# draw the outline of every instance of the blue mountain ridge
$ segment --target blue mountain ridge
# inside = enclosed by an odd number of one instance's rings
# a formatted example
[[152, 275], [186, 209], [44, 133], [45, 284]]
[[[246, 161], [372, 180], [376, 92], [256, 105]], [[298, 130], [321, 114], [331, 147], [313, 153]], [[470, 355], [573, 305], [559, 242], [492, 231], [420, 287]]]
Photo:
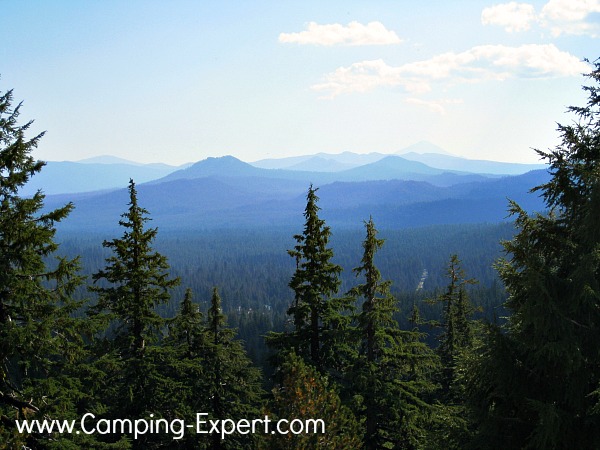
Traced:
[[[231, 157], [210, 158], [146, 183], [137, 183], [140, 204], [150, 212], [152, 225], [165, 229], [196, 229], [283, 226], [297, 226], [302, 223], [306, 190], [311, 183], [320, 188], [318, 192], [323, 217], [332, 225], [348, 228], [360, 227], [371, 214], [381, 227], [402, 228], [432, 224], [449, 223], [499, 222], [507, 220], [508, 198], [514, 199], [530, 211], [543, 210], [543, 202], [534, 194], [528, 193], [531, 188], [544, 182], [549, 178], [546, 170], [533, 171], [522, 175], [496, 178], [466, 173], [451, 173], [396, 156], [390, 156], [365, 166], [335, 173], [325, 173], [258, 168]], [[76, 209], [62, 225], [62, 229], [96, 230], [116, 228], [120, 215], [127, 209], [127, 192], [125, 187], [109, 192], [47, 196], [48, 209], [73, 200]]]

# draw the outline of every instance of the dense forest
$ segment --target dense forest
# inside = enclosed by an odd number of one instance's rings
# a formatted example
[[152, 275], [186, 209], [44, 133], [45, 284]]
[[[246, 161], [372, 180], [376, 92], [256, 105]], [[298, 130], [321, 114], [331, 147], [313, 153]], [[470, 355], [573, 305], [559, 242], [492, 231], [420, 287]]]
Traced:
[[[44, 193], [25, 196], [19, 192], [45, 165], [31, 156], [44, 134], [27, 137], [31, 122], [20, 123], [21, 104], [14, 105], [12, 90], [0, 95], [0, 449], [138, 448], [259, 449], [299, 448], [442, 449], [543, 449], [600, 448], [600, 216], [600, 62], [589, 76], [593, 84], [584, 88], [590, 98], [586, 106], [570, 108], [577, 121], [559, 127], [562, 143], [554, 150], [537, 152], [549, 164], [550, 180], [533, 188], [545, 202], [546, 213], [531, 215], [514, 201], [507, 205], [514, 222], [497, 224], [442, 225], [411, 229], [377, 228], [377, 217], [357, 217], [357, 230], [333, 230], [320, 206], [318, 186], [309, 186], [300, 228], [238, 229], [163, 233], [152, 225], [152, 213], [139, 202], [136, 184], [131, 179], [116, 234], [60, 232], [60, 225], [74, 208], [72, 203], [50, 210], [44, 208]], [[270, 420], [288, 423], [285, 431], [268, 431], [263, 425]], [[50, 428], [69, 420], [75, 428]], [[25, 427], [37, 420], [45, 427]], [[324, 427], [307, 428], [321, 420]]]
[[[155, 243], [156, 250], [169, 258], [170, 274], [185, 281], [185, 285], [176, 286], [171, 291], [172, 301], [157, 306], [157, 312], [164, 317], [174, 317], [188, 287], [195, 293], [195, 301], [203, 312], [207, 312], [213, 287], [219, 288], [223, 302], [223, 309], [254, 362], [266, 371], [272, 370], [267, 361], [268, 351], [263, 337], [268, 331], [284, 329], [287, 318], [286, 312], [293, 299], [293, 292], [288, 285], [296, 264], [286, 253], [293, 245], [294, 230], [270, 228], [266, 230], [207, 230], [203, 232], [158, 232]], [[468, 289], [477, 308], [476, 317], [491, 321], [500, 320], [505, 314], [501, 305], [506, 299], [506, 294], [494, 265], [504, 254], [501, 241], [510, 239], [515, 229], [512, 223], [496, 224], [469, 224], [380, 231], [386, 243], [377, 255], [378, 266], [386, 278], [392, 281], [391, 289], [399, 304], [399, 311], [395, 316], [404, 327], [408, 326], [413, 304], [417, 303], [425, 316], [434, 320], [440, 319], [441, 308], [426, 301], [436, 296], [447, 284], [446, 271], [450, 256], [459, 253], [464, 271], [479, 282]], [[100, 245], [110, 235], [68, 232], [64, 234], [59, 231], [57, 239], [61, 244], [61, 253], [70, 258], [79, 257], [82, 267], [80, 274], [90, 276], [104, 266], [104, 262], [111, 252]], [[361, 261], [363, 230], [356, 230], [332, 230], [330, 242], [334, 252], [333, 261], [342, 267], [339, 293], [348, 292], [357, 281], [352, 269]], [[76, 299], [90, 298], [84, 283], [75, 294]], [[434, 342], [437, 328], [424, 326], [430, 341]], [[419, 284], [425, 272], [427, 276], [419, 289]]]

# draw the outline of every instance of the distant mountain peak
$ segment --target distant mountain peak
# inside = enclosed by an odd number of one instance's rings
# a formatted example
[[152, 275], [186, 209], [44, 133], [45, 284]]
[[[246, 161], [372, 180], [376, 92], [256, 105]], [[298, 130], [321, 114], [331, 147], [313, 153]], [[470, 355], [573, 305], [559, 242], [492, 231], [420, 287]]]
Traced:
[[204, 160], [212, 160], [231, 161], [242, 161], [231, 155], [222, 155], [224, 156], [208, 157]]
[[173, 172], [163, 179], [157, 181], [164, 181], [176, 179], [182, 179], [199, 178], [211, 176], [249, 176], [254, 175], [260, 170], [247, 163], [242, 161], [235, 157], [230, 155], [216, 157], [209, 157], [203, 160], [197, 162], [184, 169]]
[[396, 153], [401, 155], [409, 153], [426, 154], [431, 153], [444, 155], [451, 156], [457, 156], [428, 141], [420, 141], [401, 150]]
[[214, 157], [209, 157], [203, 160], [197, 162], [190, 166], [189, 169], [200, 166], [209, 167], [221, 168], [240, 167], [250, 167], [250, 165], [233, 156], [229, 155]]

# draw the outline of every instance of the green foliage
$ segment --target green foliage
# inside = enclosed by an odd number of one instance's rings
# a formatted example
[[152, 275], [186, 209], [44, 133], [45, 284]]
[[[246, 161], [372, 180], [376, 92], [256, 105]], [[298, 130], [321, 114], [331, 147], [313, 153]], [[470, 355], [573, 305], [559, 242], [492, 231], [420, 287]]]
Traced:
[[[579, 118], [573, 125], [558, 125], [563, 141], [554, 151], [537, 152], [550, 163], [551, 180], [537, 188], [549, 211], [531, 217], [516, 203], [509, 204], [519, 233], [503, 245], [508, 256], [497, 265], [509, 295], [504, 307], [511, 315], [499, 326], [494, 308], [505, 294], [489, 263], [497, 249], [497, 236], [513, 233], [505, 226], [471, 226], [392, 231], [385, 247], [371, 218], [367, 223], [360, 257], [355, 231], [345, 231], [336, 242], [319, 214], [317, 188], [308, 188], [304, 228], [289, 253], [296, 268], [279, 248], [290, 248], [282, 233], [173, 235], [159, 243], [178, 259], [176, 271], [195, 289], [177, 290], [179, 276], [155, 248], [158, 229], [146, 227], [149, 212], [138, 205], [135, 184], [130, 180], [128, 209], [119, 222], [125, 234], [93, 248], [81, 236], [70, 242], [72, 253], [85, 250], [85, 262], [95, 284], [88, 289], [98, 295], [87, 320], [82, 320], [83, 285], [78, 258], [56, 257], [55, 225], [70, 213], [71, 203], [48, 212], [42, 192], [22, 197], [22, 188], [45, 164], [30, 157], [44, 133], [28, 140], [25, 135], [32, 124], [18, 125], [20, 106], [12, 107], [12, 91], [0, 95], [0, 448], [195, 448], [199, 449], [280, 448], [387, 448], [412, 449], [461, 448], [543, 449], [600, 448], [600, 88], [587, 85], [588, 105], [569, 108]], [[284, 419], [324, 419], [326, 434], [282, 435], [196, 435], [190, 430], [176, 443], [169, 434], [107, 436], [16, 434], [15, 418], [76, 420], [89, 411], [104, 419], [181, 419], [194, 424], [197, 412], [207, 412], [207, 419], [262, 419], [266, 411]], [[254, 360], [263, 359], [262, 336], [267, 330], [284, 329], [287, 278], [295, 299], [287, 311], [293, 329], [269, 334], [269, 342], [279, 353], [278, 377], [271, 402], [264, 406], [261, 372], [254, 366], [239, 337], [247, 341]], [[486, 280], [484, 289], [470, 289], [457, 252], [470, 255], [464, 266]], [[481, 332], [470, 297], [496, 322]], [[437, 337], [423, 334], [425, 324], [439, 324], [437, 353], [429, 347]], [[341, 266], [362, 259], [353, 272], [360, 282], [343, 275]], [[449, 282], [443, 289], [442, 255], [452, 254], [446, 273]], [[228, 302], [229, 324], [216, 285], [222, 285]], [[211, 301], [202, 310], [193, 300], [192, 291]], [[426, 272], [428, 293], [417, 287], [421, 274]], [[600, 83], [600, 62], [589, 77]], [[435, 288], [439, 294], [430, 303], [422, 302]], [[380, 271], [395, 274], [396, 288]], [[349, 294], [335, 297], [341, 288]]]
[[[261, 417], [261, 399], [263, 392], [260, 386], [261, 374], [252, 364], [246, 354], [241, 342], [235, 339], [235, 331], [227, 326], [226, 317], [222, 312], [220, 295], [214, 287], [205, 327], [203, 343], [199, 355], [204, 367], [203, 387], [198, 393], [210, 400], [206, 412], [210, 411], [208, 418], [221, 420], [228, 419], [236, 420]], [[210, 444], [212, 449], [226, 449], [249, 448], [256, 443], [258, 435], [246, 434], [235, 434], [222, 441], [219, 435], [213, 435], [209, 438], [203, 437]]]
[[318, 199], [315, 188], [310, 185], [307, 196], [307, 203], [304, 214], [305, 222], [303, 234], [293, 236], [298, 244], [287, 253], [296, 260], [296, 269], [288, 285], [294, 292], [294, 301], [287, 312], [292, 318], [294, 330], [285, 334], [269, 336], [272, 345], [281, 348], [292, 349], [322, 372], [335, 366], [334, 360], [338, 357], [339, 344], [343, 346], [343, 338], [349, 318], [342, 313], [350, 309], [349, 301], [331, 297], [337, 293], [340, 283], [339, 277], [342, 267], [332, 262], [333, 252], [328, 246], [331, 231], [317, 214], [320, 209], [317, 205]]
[[396, 323], [393, 318], [393, 314], [397, 311], [396, 302], [390, 292], [391, 281], [381, 281], [381, 274], [374, 262], [376, 252], [383, 246], [384, 240], [377, 238], [377, 231], [371, 218], [366, 225], [367, 235], [363, 244], [364, 253], [361, 261], [362, 265], [352, 269], [357, 276], [364, 275], [365, 282], [351, 289], [348, 294], [355, 299], [363, 298], [362, 311], [358, 317], [358, 324], [361, 334], [361, 346], [360, 351], [366, 358], [370, 362], [378, 360], [382, 355], [384, 349], [387, 345], [388, 337], [387, 330]]
[[145, 229], [144, 224], [149, 220], [147, 211], [138, 205], [134, 181], [130, 179], [129, 188], [130, 202], [128, 212], [124, 213], [119, 223], [125, 230], [123, 237], [103, 242], [103, 246], [112, 250], [114, 254], [106, 259], [107, 266], [93, 275], [93, 281], [106, 280], [109, 286], [94, 286], [89, 289], [99, 294], [97, 303], [92, 310], [96, 314], [107, 312], [109, 319], [116, 320], [118, 324], [115, 341], [123, 341], [118, 344], [139, 356], [144, 350], [147, 341], [153, 342], [158, 338], [156, 334], [164, 324], [164, 320], [158, 315], [155, 309], [158, 305], [169, 301], [170, 297], [169, 290], [179, 284], [179, 279], [169, 279], [167, 259], [151, 247], [157, 233], [157, 228]]
[[437, 350], [443, 367], [440, 381], [444, 395], [450, 398], [455, 398], [456, 392], [451, 392], [455, 387], [457, 366], [464, 353], [473, 350], [475, 327], [472, 318], [474, 308], [469, 299], [466, 286], [477, 282], [472, 279], [467, 279], [464, 271], [461, 267], [461, 262], [457, 255], [452, 255], [447, 270], [447, 275], [450, 281], [445, 291], [430, 303], [441, 304], [443, 309], [442, 319], [438, 325], [442, 330], [439, 340], [440, 344]]
[[[207, 388], [206, 381], [206, 373], [211, 370], [204, 361], [202, 357], [207, 338], [205, 325], [202, 314], [192, 298], [192, 290], [188, 288], [182, 301], [177, 315], [169, 321], [168, 334], [164, 341], [163, 347], [169, 366], [167, 383], [171, 383], [175, 387], [170, 394], [169, 402], [173, 407], [174, 416], [184, 420], [188, 423], [195, 423], [196, 413], [210, 411], [208, 397], [204, 394]], [[206, 448], [204, 444], [200, 443], [193, 430], [189, 429], [182, 439], [177, 442], [183, 448]]]
[[436, 381], [441, 385], [437, 398], [444, 404], [437, 413], [442, 415], [438, 419], [434, 430], [439, 441], [445, 442], [448, 448], [463, 448], [471, 437], [471, 424], [468, 410], [465, 405], [466, 396], [464, 378], [466, 371], [470, 369], [470, 364], [475, 355], [475, 348], [480, 345], [480, 323], [473, 320], [474, 308], [470, 301], [467, 286], [477, 283], [474, 279], [467, 279], [465, 272], [457, 255], [452, 255], [448, 264], [447, 271], [448, 284], [445, 290], [428, 303], [442, 306], [442, 315], [440, 321], [435, 320], [430, 322], [443, 331], [438, 336], [439, 345], [436, 350], [441, 362], [440, 370], [436, 377]]
[[421, 340], [422, 336], [419, 332], [401, 330], [392, 315], [397, 311], [396, 301], [390, 292], [390, 281], [381, 281], [381, 275], [374, 262], [375, 254], [383, 245], [384, 241], [377, 238], [377, 231], [371, 218], [366, 224], [366, 237], [363, 243], [363, 257], [360, 266], [354, 269], [356, 275], [364, 277], [364, 283], [358, 285], [348, 293], [357, 300], [363, 298], [362, 309], [357, 318], [357, 328], [359, 340], [358, 356], [350, 375], [350, 389], [354, 396], [354, 403], [359, 416], [364, 417], [366, 427], [364, 444], [366, 449], [385, 448], [424, 448], [428, 439], [428, 429], [432, 427], [431, 418], [438, 408], [428, 401], [435, 388], [430, 378], [437, 368], [437, 359], [433, 353]]
[[44, 211], [44, 194], [39, 191], [30, 197], [20, 197], [19, 192], [31, 178], [42, 170], [44, 163], [33, 159], [31, 155], [44, 133], [29, 139], [25, 136], [32, 123], [18, 124], [21, 104], [12, 107], [12, 90], [0, 94], [0, 449], [4, 444], [8, 447], [47, 445], [51, 441], [48, 435], [20, 436], [16, 433], [14, 419], [22, 418], [60, 417], [64, 414], [73, 416], [76, 401], [83, 395], [81, 384], [69, 377], [83, 354], [82, 338], [86, 331], [85, 323], [70, 316], [81, 305], [72, 299], [73, 291], [84, 281], [78, 274], [79, 260], [55, 256], [58, 246], [55, 241], [55, 224], [63, 220], [73, 208], [72, 203], [51, 211]]
[[203, 317], [197, 305], [193, 303], [193, 295], [192, 290], [188, 288], [181, 304], [179, 312], [176, 317], [169, 321], [169, 334], [166, 342], [175, 349], [179, 349], [178, 353], [183, 357], [190, 359], [194, 359], [198, 354], [199, 350], [203, 344], [203, 336], [202, 331], [203, 321]]
[[470, 385], [471, 400], [481, 424], [477, 444], [485, 443], [490, 448], [600, 448], [600, 417], [594, 412], [598, 404], [597, 390], [600, 383], [599, 349], [600, 331], [600, 235], [598, 223], [600, 207], [600, 98], [597, 84], [600, 80], [600, 66], [598, 62], [589, 76], [596, 85], [583, 88], [590, 94], [588, 104], [583, 107], [570, 107], [579, 120], [571, 125], [559, 125], [562, 142], [555, 150], [538, 153], [549, 162], [552, 177], [549, 182], [534, 189], [542, 195], [549, 209], [549, 214], [530, 217], [516, 203], [511, 203], [511, 212], [515, 215], [518, 234], [504, 245], [510, 258], [500, 262], [498, 270], [510, 294], [506, 306], [511, 313], [503, 334], [491, 330], [488, 343], [471, 376]]
[[[131, 179], [129, 186], [129, 208], [119, 223], [126, 230], [121, 238], [103, 242], [103, 246], [112, 250], [114, 254], [106, 259], [107, 266], [93, 275], [94, 283], [103, 280], [105, 284], [91, 286], [89, 290], [98, 294], [98, 301], [90, 310], [91, 318], [113, 328], [107, 331], [95, 346], [96, 358], [92, 363], [93, 370], [101, 377], [94, 385], [95, 395], [93, 406], [100, 411], [105, 410], [106, 417], [117, 419], [150, 417], [152, 413], [156, 417], [172, 419], [177, 416], [178, 406], [175, 401], [181, 385], [171, 376], [177, 369], [176, 362], [167, 348], [158, 345], [165, 322], [155, 310], [156, 306], [170, 299], [169, 290], [179, 283], [179, 279], [169, 277], [167, 260], [163, 255], [154, 251], [151, 245], [157, 233], [157, 229], [145, 229], [147, 211], [138, 205], [135, 184]], [[145, 435], [133, 442], [135, 448], [149, 448], [160, 447], [165, 439], [172, 439], [163, 435]], [[113, 442], [120, 436], [107, 436]]]

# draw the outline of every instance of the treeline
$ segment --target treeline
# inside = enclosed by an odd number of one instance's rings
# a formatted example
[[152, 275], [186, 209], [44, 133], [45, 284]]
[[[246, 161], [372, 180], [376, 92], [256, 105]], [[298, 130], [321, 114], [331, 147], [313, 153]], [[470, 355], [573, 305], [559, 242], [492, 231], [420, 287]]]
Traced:
[[[298, 229], [271, 228], [260, 230], [235, 229], [177, 232], [161, 232], [156, 236], [155, 247], [161, 254], [168, 255], [171, 273], [182, 278], [203, 299], [209, 298], [212, 286], [220, 286], [225, 301], [224, 308], [228, 314], [238, 309], [261, 309], [266, 305], [284, 312], [293, 296], [287, 284], [296, 267], [285, 251], [294, 245], [293, 236]], [[498, 273], [493, 266], [498, 259], [504, 255], [501, 241], [511, 239], [515, 231], [514, 222], [496, 224], [474, 224], [433, 226], [414, 229], [381, 229], [381, 236], [385, 238], [385, 245], [378, 254], [378, 265], [385, 276], [393, 280], [392, 291], [398, 295], [416, 290], [424, 270], [429, 272], [422, 291], [427, 294], [446, 285], [445, 268], [451, 254], [460, 254], [465, 270], [479, 281], [477, 287], [488, 287], [499, 280]], [[112, 238], [110, 233], [61, 233], [59, 228], [57, 235], [61, 254], [70, 257], [79, 257], [82, 267], [82, 274], [90, 275], [101, 268], [110, 251], [102, 248], [101, 241]], [[356, 280], [351, 270], [361, 259], [361, 242], [364, 238], [359, 219], [356, 230], [333, 229], [330, 241], [334, 252], [333, 260], [344, 269], [340, 275], [342, 290], [350, 289]], [[176, 298], [182, 298], [185, 290], [181, 285], [173, 291]], [[169, 316], [174, 312], [164, 309]]]
[[[262, 230], [228, 230], [196, 232], [158, 233], [154, 246], [161, 254], [168, 255], [171, 276], [182, 278], [186, 283], [172, 288], [170, 301], [157, 306], [157, 313], [166, 318], [175, 316], [187, 288], [194, 292], [194, 300], [204, 314], [208, 309], [213, 287], [218, 287], [223, 301], [223, 311], [227, 314], [229, 324], [236, 329], [238, 337], [242, 340], [251, 359], [268, 374], [273, 370], [267, 358], [269, 351], [263, 337], [271, 330], [283, 330], [288, 317], [286, 312], [294, 296], [288, 285], [296, 264], [285, 251], [293, 245], [294, 230], [285, 229]], [[431, 320], [440, 320], [442, 311], [439, 305], [431, 305], [426, 300], [437, 296], [447, 285], [446, 269], [450, 255], [459, 253], [465, 270], [470, 276], [478, 280], [477, 284], [469, 286], [468, 290], [476, 308], [475, 317], [489, 321], [500, 320], [506, 313], [501, 306], [506, 299], [506, 293], [494, 267], [495, 262], [503, 255], [501, 241], [510, 239], [515, 229], [513, 223], [473, 224], [427, 227], [419, 229], [383, 230], [380, 235], [385, 238], [385, 244], [377, 254], [378, 266], [384, 277], [392, 281], [391, 290], [398, 301], [399, 311], [394, 315], [403, 328], [412, 326], [409, 321], [413, 304], [418, 304], [424, 316]], [[103, 267], [110, 250], [101, 246], [101, 242], [110, 237], [110, 233], [61, 233], [59, 228], [56, 239], [61, 243], [60, 253], [69, 258], [78, 257], [82, 267], [81, 274], [89, 277]], [[352, 268], [360, 262], [363, 232], [359, 230], [340, 230], [334, 229], [331, 238], [331, 245], [334, 250], [333, 261], [343, 268], [340, 277], [340, 293], [351, 289], [357, 280]], [[424, 325], [421, 330], [427, 333], [427, 342], [436, 346], [437, 328]], [[92, 300], [85, 283], [75, 293], [74, 298]], [[425, 270], [427, 274], [422, 290], [417, 288]]]
[[[271, 303], [283, 308], [284, 326], [267, 334], [273, 371], [271, 380], [254, 365], [224, 313], [218, 288], [199, 294], [210, 299], [206, 309], [199, 309], [183, 269], [176, 275], [162, 252], [156, 249], [158, 230], [149, 225], [150, 214], [138, 202], [135, 183], [129, 182], [129, 205], [119, 221], [121, 236], [105, 238], [89, 281], [82, 275], [80, 258], [58, 257], [49, 262], [57, 250], [55, 225], [67, 217], [73, 205], [44, 212], [42, 194], [21, 198], [18, 190], [44, 166], [30, 156], [42, 136], [24, 137], [31, 123], [17, 124], [21, 105], [12, 108], [12, 91], [0, 95], [0, 448], [300, 448], [430, 449], [445, 448], [535, 449], [600, 448], [600, 171], [600, 88], [588, 85], [589, 104], [570, 108], [579, 121], [559, 128], [563, 141], [554, 151], [538, 152], [550, 164], [551, 181], [535, 188], [548, 206], [548, 214], [530, 216], [515, 203], [510, 203], [517, 234], [503, 244], [508, 256], [497, 265], [498, 275], [507, 293], [506, 319], [478, 320], [473, 280], [456, 255], [446, 256], [444, 284], [424, 301], [403, 289], [395, 296], [389, 272], [383, 275], [378, 262], [386, 247], [372, 218], [366, 222], [357, 251], [350, 251], [354, 277], [342, 279], [342, 266], [335, 257], [331, 231], [321, 216], [316, 188], [309, 187], [302, 230], [293, 236], [286, 256], [270, 264], [294, 263], [288, 277], [292, 301]], [[326, 425], [325, 433], [278, 434], [264, 433], [203, 434], [190, 427], [178, 440], [170, 432], [133, 434], [124, 428], [104, 433], [61, 433], [44, 430], [19, 431], [18, 420], [80, 419], [86, 414], [109, 424], [138, 419], [195, 424], [199, 411], [209, 420], [298, 419], [322, 419]], [[182, 241], [181, 258], [192, 268], [204, 260]], [[250, 265], [248, 274], [268, 283], [277, 279]], [[401, 251], [390, 257], [390, 264], [406, 268]], [[254, 299], [239, 308], [261, 305], [258, 290]], [[600, 63], [589, 76], [600, 83]], [[245, 286], [229, 287], [242, 299]], [[176, 308], [165, 310], [178, 291]], [[225, 260], [213, 267], [226, 274]], [[435, 344], [423, 332], [435, 330]], [[503, 291], [491, 278], [492, 293]], [[253, 262], [239, 259], [239, 267]], [[399, 313], [399, 297], [405, 313]]]

